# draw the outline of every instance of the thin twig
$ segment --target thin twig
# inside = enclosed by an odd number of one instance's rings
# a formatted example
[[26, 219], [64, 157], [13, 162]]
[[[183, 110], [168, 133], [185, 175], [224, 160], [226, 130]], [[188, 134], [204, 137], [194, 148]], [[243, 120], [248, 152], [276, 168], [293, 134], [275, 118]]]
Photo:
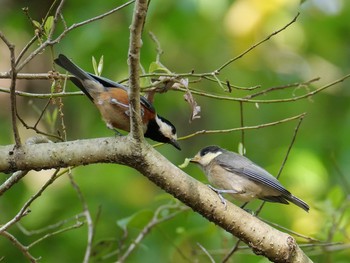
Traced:
[[[119, 6], [100, 15], [94, 17], [90, 19], [72, 25], [64, 30], [58, 37], [51, 41], [47, 40], [43, 43], [27, 57], [24, 60], [24, 61], [19, 64], [19, 60], [17, 63], [17, 71], [19, 71], [30, 61], [37, 55], [44, 50], [47, 46], [56, 44], [57, 43], [61, 41], [63, 37], [64, 37], [71, 31], [77, 28], [87, 24], [103, 18], [120, 10], [133, 3], [136, 0], [131, 0]], [[60, 12], [55, 11], [59, 14]]]
[[349, 197], [350, 194], [350, 186], [347, 175], [341, 170], [338, 164], [338, 160], [335, 158], [334, 154], [332, 154], [331, 159], [332, 162], [335, 169], [335, 170], [339, 176], [340, 177], [341, 185], [344, 190]]
[[16, 96], [15, 92], [16, 88], [16, 79], [17, 71], [15, 63], [15, 46], [7, 40], [7, 38], [2, 34], [4, 33], [0, 32], [0, 37], [7, 46], [10, 52], [11, 70], [10, 68], [9, 74], [11, 79], [10, 90], [11, 112], [12, 126], [15, 143], [15, 144], [18, 149], [21, 145], [21, 142], [18, 130], [17, 124], [17, 120], [16, 115], [17, 115]]
[[73, 229], [79, 228], [84, 225], [84, 223], [79, 221], [74, 224], [74, 225], [66, 227], [62, 229], [56, 230], [58, 231], [51, 232], [41, 237], [35, 241], [28, 245], [28, 249], [32, 248], [33, 247], [39, 243], [45, 241], [46, 239], [59, 234], [69, 231]]
[[[68, 76], [65, 74], [57, 74], [59, 73], [52, 74], [55, 72], [50, 72], [48, 73], [18, 73], [17, 75], [17, 79], [21, 79], [32, 80], [32, 79], [37, 80], [43, 80], [60, 79], [64, 79]], [[11, 77], [9, 72], [0, 72], [0, 79], [8, 79]]]
[[156, 62], [163, 66], [164, 65], [160, 62], [160, 58], [163, 53], [164, 53], [163, 49], [162, 49], [159, 41], [153, 32], [149, 32], [149, 34], [151, 38], [154, 42], [156, 45], [157, 56], [156, 57]]
[[262, 95], [264, 95], [273, 91], [281, 90], [283, 89], [295, 87], [303, 87], [311, 85], [311, 83], [315, 82], [320, 80], [320, 77], [317, 77], [305, 82], [299, 83], [293, 83], [285, 85], [273, 87], [266, 89], [256, 93], [245, 96], [244, 98], [249, 99]]
[[336, 232], [339, 231], [341, 223], [343, 222], [343, 219], [347, 212], [350, 204], [349, 201], [349, 197], [347, 197], [347, 200], [341, 203], [339, 207], [333, 215], [332, 218], [332, 224], [329, 230], [327, 238], [327, 241], [330, 242], [332, 241]]
[[259, 219], [268, 224], [275, 227], [276, 228], [282, 229], [284, 231], [297, 237], [304, 239], [309, 242], [316, 243], [316, 242], [321, 243], [323, 242], [319, 240], [299, 233], [287, 228], [280, 225], [276, 223], [272, 222], [269, 221], [259, 217]]
[[272, 37], [278, 34], [285, 29], [295, 22], [300, 14], [299, 11], [296, 16], [293, 19], [293, 20], [280, 29], [272, 33], [262, 40], [252, 46], [246, 50], [242, 53], [235, 57], [231, 59], [225, 63], [216, 70], [218, 73], [230, 64], [235, 61], [241, 58], [252, 50], [256, 48], [258, 46], [267, 41]]
[[241, 240], [237, 240], [236, 243], [229, 252], [229, 254], [228, 252], [224, 258], [223, 257], [222, 263], [226, 263], [233, 254], [239, 249], [239, 245], [242, 241]]
[[44, 192], [44, 190], [56, 180], [59, 169], [57, 169], [46, 183], [42, 186], [40, 190], [27, 201], [20, 210], [15, 216], [15, 217], [10, 220], [5, 224], [0, 227], [0, 234], [5, 231], [11, 226], [17, 222], [19, 221], [30, 212], [29, 206]]
[[18, 241], [15, 236], [11, 235], [9, 232], [5, 231], [3, 232], [1, 232], [0, 235], [1, 235], [7, 238], [13, 245], [19, 249], [22, 253], [30, 262], [35, 263], [39, 261], [39, 259], [37, 259], [30, 254], [28, 250], [28, 247], [25, 246]]
[[198, 241], [197, 244], [200, 248], [205, 254], [209, 258], [210, 262], [215, 263], [215, 261], [208, 251], [207, 252], [207, 248], [206, 250]]
[[79, 219], [83, 217], [85, 217], [83, 213], [80, 213], [72, 217], [62, 220], [39, 229], [31, 230], [26, 229], [26, 228], [19, 223], [16, 224], [16, 225], [23, 234], [27, 236], [38, 235], [46, 232], [51, 231], [60, 227], [61, 227], [71, 221]]
[[[244, 127], [244, 119], [243, 106], [243, 102], [241, 102], [239, 103], [240, 109], [240, 126], [243, 127]], [[245, 129], [242, 129], [241, 132], [241, 142], [244, 150], [245, 146]], [[242, 152], [243, 154], [244, 156], [244, 151]]]
[[[217, 130], [204, 130], [198, 131], [194, 133], [180, 137], [178, 140], [183, 140], [191, 138], [198, 135], [207, 134], [211, 134], [226, 133], [244, 130], [248, 130], [257, 129], [263, 128], [276, 125], [287, 122], [297, 119], [301, 118], [307, 113], [303, 113], [292, 117], [283, 119], [278, 121], [267, 123], [262, 124], [258, 125], [241, 127], [229, 129]], [[158, 144], [154, 145], [156, 146], [160, 145]]]
[[[286, 163], [290, 153], [295, 141], [297, 135], [302, 122], [305, 116], [305, 114], [304, 114], [300, 116], [299, 121], [296, 126], [294, 132], [291, 142], [288, 148], [285, 156], [283, 160], [279, 170], [276, 176], [277, 180], [279, 178], [281, 174]], [[258, 216], [266, 202], [267, 201], [263, 201], [259, 207], [256, 211], [255, 214]]]
[[83, 262], [88, 263], [92, 252], [92, 246], [94, 235], [94, 226], [90, 211], [89, 210], [87, 203], [81, 190], [77, 183], [75, 181], [70, 171], [68, 174], [71, 184], [76, 192], [82, 205], [84, 214], [87, 222], [88, 230], [87, 246], [86, 249]]
[[[25, 92], [16, 90], [16, 95], [25, 97], [41, 99], [53, 98], [60, 97], [80, 96], [86, 95], [84, 93], [80, 91], [74, 92], [63, 92], [40, 94]], [[10, 93], [10, 89], [4, 88], [0, 88], [0, 92]]]
[[27, 171], [16, 171], [18, 172], [14, 172], [0, 187], [0, 196], [1, 196], [9, 189], [21, 179], [29, 172]]
[[[130, 245], [123, 255], [118, 259], [118, 263], [120, 263], [124, 262], [135, 249], [150, 232], [154, 227], [160, 224], [173, 218], [180, 213], [181, 213], [188, 210], [188, 207], [183, 206], [179, 208], [177, 204], [173, 205], [165, 205], [158, 207], [149, 223], [145, 226], [136, 238]], [[161, 217], [163, 211], [166, 210], [170, 209], [174, 209], [175, 208], [179, 209], [165, 216]]]
[[53, 134], [51, 134], [41, 131], [34, 126], [32, 127], [26, 124], [26, 123], [18, 114], [17, 116], [19, 120], [26, 129], [30, 129], [35, 130], [36, 133], [39, 134], [53, 138], [54, 138], [60, 141], [64, 141], [60, 136]]
[[[330, 87], [340, 83], [344, 81], [350, 77], [350, 74], [347, 74], [339, 79], [325, 85], [319, 88], [307, 93], [302, 95], [284, 99], [259, 100], [255, 99], [237, 98], [230, 97], [226, 96], [215, 95], [203, 92], [202, 92], [191, 90], [191, 93], [194, 94], [210, 98], [222, 100], [235, 101], [239, 102], [239, 101], [251, 103], [279, 103], [292, 102], [300, 100], [306, 98], [311, 97], [320, 92]], [[179, 90], [186, 93], [186, 89], [182, 88], [177, 88], [173, 90]]]

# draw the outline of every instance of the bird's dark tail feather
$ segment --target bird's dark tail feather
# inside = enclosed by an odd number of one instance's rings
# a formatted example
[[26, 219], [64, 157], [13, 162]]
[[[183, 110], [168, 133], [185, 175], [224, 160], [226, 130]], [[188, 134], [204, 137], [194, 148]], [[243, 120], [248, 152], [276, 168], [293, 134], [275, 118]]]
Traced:
[[87, 79], [94, 80], [90, 75], [75, 64], [63, 54], [59, 54], [58, 58], [57, 58], [53, 61], [58, 65], [66, 70], [79, 79], [83, 80]]
[[86, 80], [90, 80], [97, 81], [87, 72], [86, 72], [79, 67], [64, 55], [63, 54], [59, 54], [58, 58], [57, 58], [53, 61], [58, 65], [66, 70], [71, 74], [75, 76], [76, 77], [71, 77], [71, 81], [87, 95], [92, 102], [94, 100], [86, 89], [81, 81]]
[[269, 196], [261, 198], [259, 199], [266, 201], [279, 203], [288, 204], [290, 202], [296, 205], [301, 208], [307, 212], [309, 211], [309, 207], [305, 202], [298, 198], [290, 194], [290, 195], [271, 196]]
[[296, 196], [291, 195], [289, 196], [284, 196], [285, 198], [286, 199], [296, 205], [303, 209], [307, 212], [309, 211], [309, 205], [307, 204], [302, 200], [296, 197]]

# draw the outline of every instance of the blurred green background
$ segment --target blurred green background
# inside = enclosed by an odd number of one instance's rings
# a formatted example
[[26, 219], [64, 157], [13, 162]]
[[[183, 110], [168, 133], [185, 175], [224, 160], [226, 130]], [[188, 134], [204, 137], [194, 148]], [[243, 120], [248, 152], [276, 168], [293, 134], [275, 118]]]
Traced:
[[[160, 61], [174, 73], [187, 73], [193, 70], [197, 73], [212, 72], [227, 61], [288, 23], [300, 11], [297, 22], [222, 71], [218, 78], [244, 88], [261, 85], [260, 90], [321, 77], [308, 88], [292, 88], [257, 97], [261, 99], [287, 98], [300, 95], [336, 80], [350, 72], [349, 23], [350, 5], [348, 1], [334, 0], [330, 1], [312, 0], [307, 1], [273, 0], [268, 1], [250, 0], [190, 0], [168, 1], [152, 0], [143, 36], [142, 65], [146, 71], [156, 58], [156, 47], [147, 32], [153, 32], [164, 51]], [[312, 207], [309, 214], [292, 205], [266, 204], [260, 216], [264, 219], [307, 236], [327, 242], [349, 243], [349, 184], [350, 132], [349, 79], [310, 98], [290, 103], [243, 104], [245, 125], [257, 125], [275, 121], [307, 112], [280, 180], [290, 191], [307, 202]], [[116, 250], [123, 237], [117, 221], [134, 215], [135, 219], [129, 226], [125, 244], [129, 245], [158, 206], [173, 202], [171, 197], [133, 169], [118, 165], [96, 164], [73, 169], [72, 173], [86, 200], [94, 220], [99, 213], [94, 241], [96, 255], [91, 261], [115, 262], [117, 255], [101, 261], [102, 256]], [[84, 69], [93, 72], [91, 57], [104, 56], [103, 76], [119, 81], [128, 77], [127, 57], [130, 26], [133, 4], [105, 18], [72, 31], [52, 49], [48, 48], [28, 64], [20, 73], [45, 73], [53, 69], [53, 55], [64, 53]], [[196, 213], [189, 210], [154, 228], [126, 262], [210, 262], [196, 243], [205, 247], [219, 263], [237, 240]], [[201, 118], [189, 123], [190, 108], [183, 99], [183, 92], [170, 91], [156, 96], [155, 105], [158, 111], [176, 125], [179, 137], [201, 130], [229, 129], [240, 126], [240, 103], [194, 96], [202, 109]], [[41, 229], [76, 215], [82, 211], [82, 205], [68, 178], [65, 174], [54, 182], [30, 208], [32, 212], [21, 221], [22, 226], [29, 230]], [[291, 142], [297, 121], [261, 129], [246, 131], [244, 141], [247, 156], [273, 174], [277, 174]], [[0, 0], [0, 29], [16, 46], [17, 55], [33, 35], [34, 29], [21, 9], [28, 6], [31, 18], [40, 22], [51, 5], [51, 1], [38, 1]], [[93, 105], [83, 95], [63, 98], [64, 123], [68, 140], [112, 136], [113, 132], [107, 129]], [[42, 257], [42, 262], [82, 262], [86, 246], [87, 230], [85, 226], [56, 235], [33, 247], [30, 251], [34, 256]], [[242, 139], [240, 132], [196, 136], [180, 142], [183, 151], [176, 151], [169, 144], [156, 148], [175, 164], [181, 164], [186, 157], [192, 157], [199, 149], [210, 144], [216, 144], [236, 152]], [[53, 171], [32, 172], [0, 198], [0, 224], [6, 223], [43, 184]], [[75, 0], [64, 3], [63, 14], [68, 26], [88, 19], [120, 5], [124, 1], [89, 1]], [[310, 244], [304, 249], [315, 262], [348, 262], [350, 251], [333, 246]], [[0, 144], [5, 145], [13, 143], [8, 94], [0, 92]], [[19, 97], [18, 102], [19, 115], [33, 126], [48, 100]], [[242, 97], [254, 92], [233, 90], [231, 94], [223, 91], [215, 82], [201, 81], [189, 87], [219, 95]], [[0, 237], [0, 259], [4, 257], [3, 262], [24, 262], [23, 256], [6, 238]], [[16, 89], [36, 93], [50, 93], [51, 82], [42, 80], [19, 80]], [[62, 129], [61, 120], [51, 121], [58, 104], [50, 106], [39, 127], [48, 132]], [[232, 257], [230, 262], [269, 262], [243, 248]], [[27, 236], [15, 225], [8, 231], [25, 244], [29, 244], [44, 234]], [[5, 45], [0, 43], [0, 73], [9, 70], [9, 54]], [[190, 165], [184, 171], [207, 184], [205, 177], [197, 167]], [[19, 125], [23, 141], [35, 133]], [[9, 80], [0, 79], [0, 87], [8, 87]], [[73, 84], [67, 83], [67, 91], [78, 91]], [[258, 208], [259, 201], [249, 204], [250, 209]], [[1, 183], [10, 175], [1, 174]], [[296, 237], [300, 243], [308, 243], [305, 239]], [[71, 220], [66, 225], [73, 225], [76, 220]]]

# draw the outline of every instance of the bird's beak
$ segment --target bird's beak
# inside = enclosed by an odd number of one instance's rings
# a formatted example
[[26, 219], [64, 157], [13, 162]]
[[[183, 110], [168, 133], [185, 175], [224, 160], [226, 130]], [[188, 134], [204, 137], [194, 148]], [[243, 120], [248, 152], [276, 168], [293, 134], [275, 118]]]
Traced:
[[199, 158], [197, 154], [195, 157], [194, 155], [194, 157], [190, 159], [190, 162], [194, 163], [198, 163], [199, 162]]
[[181, 150], [181, 148], [178, 142], [174, 139], [170, 139], [170, 142], [169, 143], [179, 150]]

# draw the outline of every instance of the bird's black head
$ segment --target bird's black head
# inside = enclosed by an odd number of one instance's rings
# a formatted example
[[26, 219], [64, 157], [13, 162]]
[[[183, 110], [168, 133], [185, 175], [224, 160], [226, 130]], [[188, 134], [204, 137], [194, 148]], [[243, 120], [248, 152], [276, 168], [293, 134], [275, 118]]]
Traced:
[[209, 153], [216, 153], [220, 151], [222, 151], [224, 150], [219, 147], [220, 146], [213, 145], [209, 146], [208, 146], [204, 148], [201, 151], [200, 149], [199, 155], [202, 157]]
[[144, 136], [153, 140], [156, 141], [164, 143], [168, 143], [172, 145], [179, 150], [181, 150], [180, 146], [177, 141], [176, 129], [174, 125], [171, 122], [164, 118], [158, 115], [157, 114], [155, 119], [149, 121], [146, 132], [145, 132]]

